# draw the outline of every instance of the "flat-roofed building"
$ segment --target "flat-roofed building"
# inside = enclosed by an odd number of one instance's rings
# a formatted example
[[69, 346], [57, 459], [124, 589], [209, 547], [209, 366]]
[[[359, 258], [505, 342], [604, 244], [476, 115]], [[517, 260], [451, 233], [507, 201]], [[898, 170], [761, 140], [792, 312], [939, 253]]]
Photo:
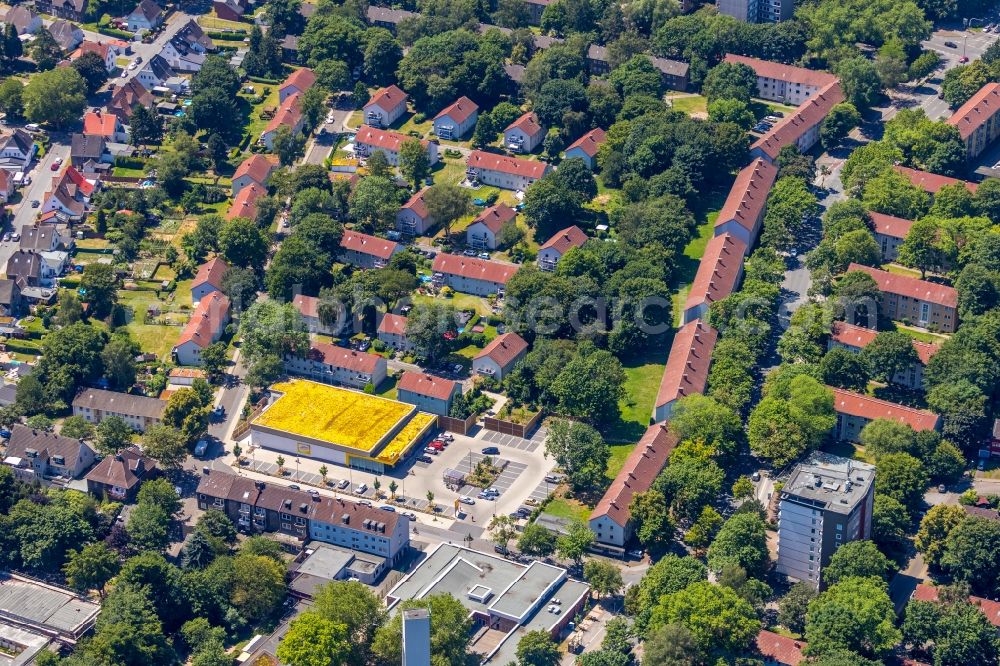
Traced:
[[0, 579], [0, 647], [0, 658], [6, 658], [6, 654], [17, 652], [10, 663], [15, 666], [33, 664], [35, 655], [51, 642], [71, 648], [92, 629], [101, 611], [101, 606], [82, 597], [72, 590], [14, 573], [5, 573]]
[[948, 333], [955, 332], [958, 323], [957, 310], [958, 292], [954, 288], [854, 263], [850, 263], [848, 271], [860, 271], [869, 274], [875, 281], [881, 293], [880, 304], [883, 314], [891, 319]]

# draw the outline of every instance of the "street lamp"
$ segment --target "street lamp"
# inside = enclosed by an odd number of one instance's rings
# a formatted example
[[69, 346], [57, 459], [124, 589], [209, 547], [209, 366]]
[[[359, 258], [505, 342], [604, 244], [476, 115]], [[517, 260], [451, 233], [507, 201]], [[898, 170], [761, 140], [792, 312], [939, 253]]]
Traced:
[[300, 480], [300, 476], [299, 469], [300, 460], [299, 457], [295, 457], [296, 471], [296, 480]]

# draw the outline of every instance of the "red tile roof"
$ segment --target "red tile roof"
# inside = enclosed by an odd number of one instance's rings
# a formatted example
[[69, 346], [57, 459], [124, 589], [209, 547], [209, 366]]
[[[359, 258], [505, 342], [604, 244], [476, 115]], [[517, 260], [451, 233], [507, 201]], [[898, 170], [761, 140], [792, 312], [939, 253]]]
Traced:
[[318, 318], [318, 307], [319, 299], [315, 297], [298, 294], [293, 299], [293, 305], [300, 313], [303, 317], [314, 318]]
[[929, 193], [934, 194], [943, 187], [947, 185], [960, 184], [964, 184], [970, 192], [975, 193], [978, 186], [977, 184], [945, 176], [897, 165], [893, 168], [899, 173], [906, 177], [912, 184], [924, 190]]
[[600, 147], [606, 141], [606, 132], [600, 128], [596, 128], [585, 134], [563, 151], [567, 153], [572, 149], [580, 149], [591, 158], [595, 157]]
[[537, 115], [531, 111], [525, 113], [503, 130], [505, 134], [509, 131], [516, 129], [520, 130], [528, 136], [534, 136], [540, 132], [544, 132], [545, 128], [541, 125]]
[[467, 167], [500, 172], [525, 177], [538, 179], [544, 176], [549, 165], [545, 161], [521, 159], [499, 154], [475, 150], [470, 153], [467, 162]]
[[[401, 133], [388, 130], [379, 129], [365, 125], [359, 128], [355, 138], [355, 143], [370, 145], [391, 152], [399, 152], [401, 145], [406, 141], [414, 138]], [[422, 140], [421, 144], [426, 146], [427, 142]]]
[[711, 238], [707, 245], [685, 303], [685, 310], [702, 304], [719, 301], [732, 294], [735, 289], [743, 267], [743, 259], [747, 250], [746, 243], [728, 233]]
[[390, 85], [377, 91], [368, 103], [363, 106], [367, 107], [373, 105], [377, 105], [384, 110], [388, 111], [395, 108], [401, 103], [406, 104], [407, 94], [395, 85]]
[[957, 292], [954, 288], [911, 277], [899, 275], [882, 270], [858, 264], [852, 263], [848, 266], [848, 271], [861, 271], [867, 273], [873, 277], [879, 288], [883, 292], [906, 296], [918, 300], [933, 303], [952, 308], [957, 307]]
[[156, 469], [155, 461], [143, 457], [137, 448], [131, 447], [115, 454], [106, 456], [90, 470], [85, 477], [88, 481], [121, 488], [131, 489], [140, 483], [151, 471]]
[[255, 203], [258, 198], [265, 195], [266, 191], [255, 183], [241, 189], [234, 199], [233, 203], [227, 212], [226, 219], [230, 220], [237, 217], [242, 217], [254, 219], [256, 215], [256, 210]]
[[222, 282], [225, 274], [229, 268], [225, 261], [218, 257], [216, 257], [199, 266], [198, 270], [192, 284], [192, 288], [205, 284], [209, 284], [219, 290], [222, 290]]
[[425, 196], [428, 189], [425, 187], [410, 197], [410, 198], [402, 208], [412, 210], [416, 215], [422, 219], [427, 219], [429, 215], [425, 200]]
[[93, 194], [95, 188], [95, 184], [87, 179], [74, 167], [70, 165], [66, 167], [60, 176], [56, 185], [55, 190], [65, 186], [73, 197], [77, 192], [86, 198]]
[[231, 179], [235, 180], [248, 175], [252, 181], [260, 185], [265, 185], [267, 180], [272, 172], [278, 167], [274, 160], [262, 154], [255, 154], [241, 162]]
[[[980, 608], [994, 627], [1000, 627], [1000, 602], [993, 601], [985, 598], [974, 596], [970, 596], [968, 601], [972, 604]], [[919, 601], [938, 602], [938, 591], [935, 586], [919, 583], [910, 598]]]
[[709, 368], [718, 333], [715, 329], [697, 319], [679, 328], [675, 335], [661, 381], [655, 405], [659, 407], [687, 395], [703, 393], [707, 384]]
[[936, 428], [939, 420], [939, 416], [930, 411], [915, 409], [887, 401], [833, 387], [828, 387], [834, 392], [834, 403], [836, 412], [869, 420], [886, 419], [900, 422], [909, 425], [916, 431], [931, 430]]
[[540, 248], [541, 250], [548, 249], [554, 249], [561, 256], [565, 254], [569, 249], [581, 247], [585, 244], [588, 239], [587, 235], [578, 227], [575, 225], [559, 231], [546, 241]]
[[356, 252], [377, 257], [388, 261], [399, 248], [399, 243], [367, 234], [346, 230], [343, 234], [340, 244], [341, 249]]
[[435, 121], [446, 116], [460, 125], [474, 113], [478, 111], [479, 107], [471, 100], [467, 97], [463, 96], [441, 111], [434, 119]]
[[756, 644], [758, 652], [770, 663], [782, 666], [797, 666], [806, 660], [802, 650], [807, 646], [804, 642], [795, 640], [766, 630], [761, 630], [756, 637]]
[[291, 86], [302, 92], [310, 88], [316, 81], [315, 73], [309, 68], [304, 67], [297, 69], [288, 76], [281, 85], [280, 89], [284, 89]]
[[199, 378], [204, 379], [208, 377], [204, 370], [198, 368], [182, 367], [172, 368], [169, 374], [169, 378], [184, 378], [195, 379]]
[[276, 131], [283, 126], [289, 127], [291, 129], [295, 127], [301, 118], [301, 110], [299, 102], [301, 95], [300, 93], [295, 93], [285, 98], [264, 130], [263, 134], [267, 134]]
[[405, 336], [407, 323], [408, 320], [406, 316], [390, 313], [386, 313], [379, 324], [377, 332], [401, 336]]
[[514, 220], [517, 214], [515, 210], [503, 203], [499, 203], [484, 210], [468, 225], [470, 227], [475, 224], [482, 224], [495, 234], [499, 233], [502, 226]]
[[527, 350], [528, 345], [526, 341], [515, 333], [509, 332], [500, 335], [495, 338], [480, 352], [473, 358], [478, 359], [488, 357], [499, 365], [504, 370], [523, 353]]
[[793, 145], [805, 134], [821, 122], [827, 115], [833, 106], [844, 101], [845, 97], [838, 81], [835, 81], [820, 89], [820, 90], [797, 108], [795, 112], [786, 117], [752, 145], [750, 150], [759, 149], [772, 159], [776, 159], [781, 149], [788, 145]]
[[355, 372], [370, 374], [375, 372], [380, 362], [384, 362], [384, 358], [376, 354], [349, 349], [326, 343], [315, 343], [309, 351], [309, 358], [337, 368], [343, 368]]
[[518, 266], [458, 255], [441, 253], [433, 260], [432, 271], [441, 273], [460, 276], [470, 279], [482, 280], [503, 285], [517, 272]]
[[87, 112], [84, 117], [84, 124], [83, 133], [86, 135], [95, 135], [107, 138], [113, 138], [117, 130], [118, 117], [113, 114], [97, 112]]
[[828, 73], [755, 58], [727, 53], [723, 62], [746, 65], [755, 71], [758, 77], [773, 79], [815, 87], [822, 88], [838, 81], [837, 77]]
[[397, 391], [406, 391], [440, 400], [449, 400], [459, 383], [454, 381], [424, 373], [404, 371], [397, 384]]
[[649, 490], [658, 475], [666, 464], [670, 454], [678, 442], [677, 436], [671, 432], [666, 423], [659, 423], [650, 426], [630, 453], [622, 468], [590, 516], [590, 520], [606, 516], [618, 525], [624, 527], [630, 519], [630, 505], [634, 495]]
[[200, 300], [180, 337], [174, 347], [191, 342], [204, 349], [212, 344], [219, 331], [224, 327], [227, 321], [230, 304], [228, 297], [218, 291], [213, 291]]
[[108, 57], [108, 52], [110, 47], [107, 43], [101, 42], [94, 42], [89, 40], [85, 40], [80, 45], [70, 56], [70, 60], [74, 61], [88, 53], [96, 53], [102, 60], [106, 61]]
[[758, 218], [765, 207], [767, 197], [777, 177], [777, 166], [759, 157], [739, 172], [715, 223], [716, 227], [733, 220], [746, 229], [752, 231]]
[[[833, 340], [845, 346], [862, 349], [873, 342], [879, 333], [874, 330], [837, 321], [833, 323], [831, 334]], [[932, 357], [941, 349], [940, 345], [922, 342], [914, 340], [912, 343], [922, 364], [927, 365]]]
[[899, 239], [905, 239], [914, 221], [872, 211], [867, 214], [874, 225], [875, 233]]
[[964, 104], [945, 122], [957, 128], [963, 140], [968, 139], [978, 128], [984, 124], [1000, 110], [1000, 83], [989, 82]]

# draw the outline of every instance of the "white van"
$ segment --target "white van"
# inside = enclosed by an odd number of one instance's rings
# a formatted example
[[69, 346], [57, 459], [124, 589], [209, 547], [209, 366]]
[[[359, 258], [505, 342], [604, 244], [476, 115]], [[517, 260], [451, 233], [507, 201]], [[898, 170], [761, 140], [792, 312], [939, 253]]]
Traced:
[[25, 125], [25, 129], [31, 132], [37, 132], [41, 130], [41, 128], [39, 124], [35, 123], [30, 123]]

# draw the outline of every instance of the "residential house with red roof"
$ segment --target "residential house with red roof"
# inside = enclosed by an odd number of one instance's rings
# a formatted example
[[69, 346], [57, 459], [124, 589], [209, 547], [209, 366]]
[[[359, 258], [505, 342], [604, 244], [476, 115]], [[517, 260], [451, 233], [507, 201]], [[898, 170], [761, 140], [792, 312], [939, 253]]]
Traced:
[[838, 439], [855, 442], [859, 441], [860, 433], [869, 422], [878, 419], [892, 420], [908, 425], [916, 431], [938, 430], [940, 426], [940, 417], [932, 412], [904, 406], [884, 400], [834, 387], [829, 387], [834, 395], [834, 408], [837, 415], [835, 434]]
[[466, 175], [470, 181], [509, 190], [523, 191], [530, 185], [551, 171], [552, 167], [544, 161], [523, 159], [477, 150], [473, 150], [467, 159]]
[[216, 292], [221, 293], [225, 275], [230, 268], [223, 259], [217, 256], [200, 265], [191, 285], [192, 304], [197, 306], [201, 300], [210, 294]]
[[463, 96], [441, 111], [433, 120], [433, 126], [435, 135], [442, 139], [451, 140], [459, 140], [474, 128], [478, 118], [479, 107], [467, 97]]
[[149, 108], [153, 102], [153, 96], [142, 84], [137, 78], [133, 77], [123, 84], [115, 87], [107, 107], [108, 112], [113, 113], [123, 122], [127, 122], [134, 107], [139, 106]]
[[88, 472], [85, 477], [88, 492], [99, 498], [105, 497], [117, 501], [132, 502], [142, 483], [158, 476], [159, 470], [154, 460], [144, 457], [138, 448], [132, 447], [105, 457]]
[[[979, 607], [986, 617], [989, 623], [1000, 630], [1000, 602], [972, 595], [969, 596], [969, 602], [975, 606]], [[935, 586], [922, 583], [918, 583], [911, 596], [911, 600], [931, 602], [939, 602], [939, 597], [938, 590]]]
[[434, 220], [430, 215], [426, 205], [425, 196], [428, 188], [425, 187], [413, 195], [398, 211], [396, 219], [396, 230], [405, 235], [410, 236], [424, 235], [428, 230], [434, 226]]
[[83, 134], [89, 136], [96, 136], [103, 137], [106, 141], [120, 143], [125, 143], [128, 139], [125, 127], [119, 118], [112, 113], [106, 113], [98, 109], [95, 111], [87, 112], [84, 116]]
[[527, 353], [528, 349], [528, 343], [516, 333], [508, 332], [499, 335], [489, 343], [474, 357], [472, 367], [473, 372], [499, 380], [511, 372]]
[[542, 126], [538, 117], [534, 112], [526, 112], [503, 130], [503, 145], [507, 150], [517, 153], [531, 153], [543, 142], [546, 134], [546, 128]]
[[74, 52], [69, 57], [70, 61], [74, 61], [88, 53], [93, 53], [99, 56], [105, 64], [105, 68], [109, 72], [116, 70], [116, 59], [118, 52], [114, 47], [107, 43], [103, 42], [95, 42], [88, 40], [84, 40]]
[[180, 365], [202, 365], [201, 353], [209, 346], [220, 339], [229, 321], [230, 303], [229, 298], [220, 291], [213, 291], [199, 301], [181, 335], [172, 349], [172, 355], [175, 362]]
[[872, 211], [867, 214], [872, 223], [876, 241], [879, 246], [882, 259], [886, 261], [894, 261], [898, 256], [898, 251], [913, 225], [913, 221]]
[[947, 185], [951, 185], [962, 184], [968, 189], [970, 193], [975, 194], [978, 187], [977, 184], [959, 179], [940, 175], [899, 165], [894, 165], [894, 170], [905, 177], [914, 185], [933, 195], [937, 193], [941, 188]]
[[406, 316], [390, 313], [386, 313], [382, 317], [377, 330], [377, 339], [393, 349], [405, 351], [409, 351], [413, 349], [413, 345], [406, 336], [406, 329], [408, 320]]
[[989, 82], [964, 104], [945, 122], [957, 128], [966, 147], [968, 159], [973, 159], [983, 152], [1000, 134], [1000, 83]]
[[570, 249], [582, 247], [588, 240], [587, 236], [578, 226], [574, 225], [557, 232], [540, 247], [537, 259], [538, 267], [544, 271], [554, 271], [559, 261]]
[[55, 212], [67, 221], [74, 221], [81, 220], [85, 217], [89, 202], [96, 188], [96, 182], [88, 180], [73, 166], [67, 165], [63, 171], [52, 183], [52, 189], [46, 193], [40, 210], [42, 214]]
[[246, 159], [236, 168], [232, 180], [232, 194], [234, 198], [246, 186], [253, 184], [266, 191], [270, 174], [279, 167], [277, 162], [271, 157], [260, 154], [254, 154]]
[[808, 152], [819, 140], [820, 126], [833, 107], [846, 99], [838, 80], [834, 81], [821, 89], [798, 107], [795, 112], [790, 114], [776, 124], [766, 133], [751, 145], [750, 152], [752, 158], [762, 158], [774, 162], [782, 148], [793, 144], [802, 153]]
[[743, 274], [743, 260], [748, 251], [744, 241], [729, 234], [712, 237], [707, 245], [686, 299], [683, 320], [685, 324], [700, 319], [706, 319], [711, 304], [727, 297], [735, 291]]
[[462, 386], [461, 382], [446, 379], [425, 373], [404, 371], [397, 382], [397, 400], [415, 405], [419, 410], [441, 416], [448, 416], [455, 397], [462, 394]]
[[469, 247], [482, 250], [496, 250], [498, 246], [498, 237], [502, 228], [508, 224], [513, 224], [517, 214], [515, 210], [502, 202], [483, 210], [469, 225], [466, 229], [466, 242]]
[[364, 389], [369, 383], [376, 387], [387, 377], [387, 362], [385, 358], [376, 354], [354, 350], [325, 343], [315, 343], [305, 356], [287, 355], [284, 361], [285, 369], [289, 374], [301, 376], [311, 380], [328, 384], [349, 386], [358, 389]]
[[518, 270], [517, 266], [500, 262], [459, 255], [439, 253], [432, 263], [432, 284], [437, 287], [447, 286], [456, 291], [482, 296], [493, 294], [502, 294], [506, 283]]
[[669, 419], [676, 401], [688, 395], [703, 394], [707, 385], [708, 375], [714, 349], [718, 336], [717, 330], [698, 319], [684, 325], [676, 331], [660, 384], [656, 400], [654, 404], [653, 419], [656, 424]]
[[293, 299], [293, 305], [299, 312], [310, 333], [315, 333], [331, 335], [335, 335], [339, 329], [339, 326], [333, 325], [328, 326], [322, 323], [319, 316], [319, 308], [320, 302], [317, 297], [309, 296], [300, 294], [296, 294]]
[[227, 212], [226, 219], [229, 220], [239, 217], [247, 218], [252, 220], [256, 218], [256, 200], [267, 194], [267, 189], [252, 183], [242, 188], [234, 197], [233, 202]]
[[564, 151], [564, 159], [581, 158], [592, 171], [596, 167], [596, 158], [599, 148], [606, 140], [606, 132], [600, 128], [595, 128], [579, 138]]
[[666, 423], [656, 423], [648, 428], [629, 455], [620, 471], [589, 517], [589, 527], [594, 532], [597, 542], [622, 551], [634, 534], [634, 526], [631, 520], [630, 507], [633, 498], [636, 494], [648, 491], [666, 464], [672, 451], [678, 442], [677, 436], [671, 431]]
[[[356, 155], [365, 158], [369, 157], [377, 151], [384, 153], [390, 165], [399, 166], [399, 152], [404, 142], [418, 140], [401, 133], [369, 126], [362, 126], [357, 132], [354, 142], [354, 150]], [[438, 162], [438, 144], [436, 140], [420, 140], [421, 145], [427, 150], [428, 161], [431, 166]]]
[[742, 241], [749, 249], [753, 247], [761, 229], [766, 210], [767, 198], [777, 176], [777, 168], [772, 162], [758, 157], [739, 172], [721, 209], [714, 225], [714, 235], [719, 236], [725, 234], [730, 234]]
[[287, 127], [294, 136], [301, 132], [304, 124], [304, 119], [301, 112], [300, 102], [301, 94], [294, 93], [283, 100], [261, 135], [260, 142], [270, 151], [274, 151], [274, 140], [280, 128]]
[[763, 660], [765, 666], [798, 666], [806, 661], [803, 652], [807, 645], [804, 641], [791, 638], [766, 630], [761, 630], [757, 635], [755, 642], [756, 651]]
[[732, 64], [742, 64], [753, 69], [757, 77], [757, 97], [793, 106], [798, 106], [812, 97], [825, 87], [838, 81], [837, 77], [828, 73], [756, 58], [727, 53], [723, 61]]
[[312, 69], [304, 67], [295, 70], [285, 79], [279, 87], [279, 103], [283, 103], [290, 96], [303, 94], [316, 83], [316, 76]]
[[894, 320], [948, 333], [955, 332], [958, 323], [957, 308], [958, 292], [951, 287], [858, 264], [850, 263], [848, 271], [861, 271], [870, 275], [875, 281], [881, 293], [880, 304], [882, 314]]
[[378, 237], [349, 230], [345, 230], [342, 236], [340, 244], [341, 251], [339, 257], [342, 262], [362, 268], [381, 268], [387, 265], [392, 256], [402, 251], [403, 247], [399, 243]]
[[364, 115], [364, 123], [373, 127], [386, 128], [390, 126], [407, 111], [407, 94], [395, 85], [391, 85], [377, 91], [363, 107]]
[[[828, 344], [828, 349], [841, 348], [858, 353], [874, 341], [878, 334], [875, 330], [838, 321], [833, 323]], [[913, 340], [912, 344], [919, 360], [909, 367], [894, 374], [889, 381], [912, 389], [919, 389], [923, 387], [923, 373], [930, 360], [940, 349], [940, 345]]]

